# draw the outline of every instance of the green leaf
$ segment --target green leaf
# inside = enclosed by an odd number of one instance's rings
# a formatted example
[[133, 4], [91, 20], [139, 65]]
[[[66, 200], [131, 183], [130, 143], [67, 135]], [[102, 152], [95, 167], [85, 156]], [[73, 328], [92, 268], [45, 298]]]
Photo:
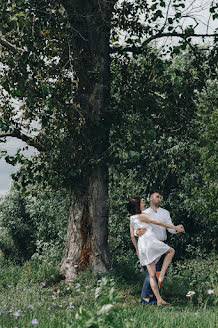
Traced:
[[153, 11], [156, 10], [157, 6], [157, 4], [153, 4], [151, 7], [152, 12]]
[[169, 26], [168, 29], [168, 31], [172, 31], [174, 28], [173, 26]]
[[130, 157], [139, 158], [140, 157], [140, 153], [135, 151], [130, 151], [129, 153]]
[[157, 10], [155, 13], [155, 16], [158, 17], [163, 17], [162, 11], [161, 10]]
[[185, 35], [189, 36], [194, 35], [194, 28], [192, 26], [188, 26], [190, 27], [187, 27], [185, 31]]
[[14, 98], [22, 96], [21, 95], [21, 91], [18, 89], [14, 89], [11, 93], [11, 96]]
[[17, 14], [17, 17], [24, 17], [26, 15], [22, 12], [21, 12]]
[[215, 13], [215, 7], [211, 7], [210, 9], [210, 13]]
[[180, 52], [180, 46], [175, 46], [173, 49], [173, 53], [175, 54], [179, 54]]

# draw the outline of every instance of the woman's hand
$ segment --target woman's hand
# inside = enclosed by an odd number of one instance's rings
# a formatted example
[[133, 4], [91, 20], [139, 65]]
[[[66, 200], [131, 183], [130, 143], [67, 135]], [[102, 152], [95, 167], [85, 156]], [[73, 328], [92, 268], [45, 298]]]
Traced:
[[182, 225], [177, 225], [176, 227], [176, 231], [180, 233], [185, 232], [184, 226]]

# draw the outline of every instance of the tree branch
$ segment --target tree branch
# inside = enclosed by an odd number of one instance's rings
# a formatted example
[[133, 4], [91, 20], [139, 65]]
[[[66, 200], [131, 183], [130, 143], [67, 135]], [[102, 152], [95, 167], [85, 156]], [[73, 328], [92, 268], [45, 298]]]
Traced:
[[122, 46], [118, 47], [111, 47], [110, 52], [113, 53], [120, 53], [131, 52], [137, 54], [138, 54], [142, 53], [145, 49], [146, 46], [152, 41], [159, 38], [168, 37], [177, 37], [185, 39], [192, 37], [215, 37], [218, 35], [216, 34], [195, 34], [191, 35], [183, 33], [171, 32], [173, 33], [168, 32], [170, 33], [159, 33], [155, 35], [153, 35], [143, 42], [142, 46], [139, 47], [135, 46], [135, 45], [123, 48]]
[[16, 47], [13, 45], [3, 37], [1, 33], [0, 34], [0, 43], [1, 45], [14, 53], [23, 53], [24, 51], [23, 49]]
[[33, 139], [29, 137], [24, 134], [22, 134], [19, 130], [15, 130], [13, 131], [4, 133], [0, 133], [0, 140], [1, 138], [10, 137], [15, 137], [25, 142], [29, 145], [35, 147], [36, 147], [35, 142], [34, 144], [34, 139]]

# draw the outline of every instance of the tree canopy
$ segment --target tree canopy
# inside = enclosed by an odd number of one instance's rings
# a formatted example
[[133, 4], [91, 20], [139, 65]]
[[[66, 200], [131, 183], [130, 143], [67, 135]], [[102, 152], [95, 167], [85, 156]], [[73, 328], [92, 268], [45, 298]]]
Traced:
[[[90, 80], [86, 78], [90, 65], [94, 67], [89, 78], [94, 81], [99, 78], [98, 69], [94, 62], [97, 54], [90, 52], [85, 54], [84, 63], [80, 55], [80, 64], [77, 60], [77, 56], [73, 50], [75, 45], [82, 52], [88, 51], [90, 41], [86, 38], [90, 24], [97, 24], [97, 19], [103, 19], [98, 28], [108, 28], [111, 32], [109, 52], [128, 67], [128, 54], [149, 53], [150, 41], [167, 36], [173, 37], [178, 36], [182, 41], [179, 46], [174, 47], [173, 51], [178, 51], [180, 46], [183, 50], [191, 41], [192, 37], [200, 35], [194, 32], [194, 24], [198, 25], [197, 18], [192, 11], [201, 9], [194, 1], [192, 6], [184, 1], [111, 1], [110, 5], [93, 1], [74, 2], [74, 5], [67, 1], [17, 1], [13, 2], [1, 3], [2, 33], [1, 38], [2, 50], [1, 97], [2, 101], [1, 126], [1, 142], [8, 136], [13, 136], [20, 139], [37, 148], [39, 152], [27, 164], [40, 180], [54, 184], [55, 176], [59, 176], [58, 185], [72, 186], [72, 181], [75, 181], [74, 186], [78, 186], [84, 175], [89, 174], [89, 167], [100, 160], [108, 160], [108, 152], [105, 138], [105, 129], [109, 129], [115, 116], [113, 108], [109, 107], [100, 113], [100, 117], [97, 121], [93, 110], [87, 110], [84, 100], [87, 96], [82, 92], [83, 88], [89, 89], [89, 93], [94, 97], [96, 92], [90, 85]], [[189, 121], [191, 113], [181, 114], [182, 102], [188, 101], [188, 89], [186, 95], [177, 100], [177, 104], [170, 104], [169, 99], [165, 99], [166, 107], [162, 112], [168, 111], [169, 125], [173, 121], [175, 116], [180, 115], [181, 119]], [[137, 92], [146, 94], [145, 86], [139, 89], [139, 78], [135, 75], [135, 88], [134, 92], [137, 98]], [[184, 82], [192, 89], [196, 80], [187, 70], [187, 78]], [[158, 91], [154, 89], [152, 102], [148, 101], [156, 111], [158, 99], [156, 95]], [[216, 18], [216, 6], [212, 3], [208, 8], [212, 19]], [[21, 104], [18, 110], [11, 105], [11, 98], [19, 99]], [[140, 76], [149, 83], [147, 78], [153, 79], [148, 71]], [[130, 72], [126, 72], [124, 83], [128, 86]], [[198, 55], [195, 65], [200, 65], [203, 58]], [[206, 31], [201, 35], [215, 37], [215, 34]], [[184, 23], [186, 15], [190, 17], [189, 25]], [[16, 158], [22, 162], [22, 158], [18, 153]], [[83, 12], [86, 8], [87, 14], [83, 19]], [[7, 157], [9, 163], [14, 163], [11, 158]], [[166, 82], [166, 88], [170, 88], [170, 84]], [[128, 89], [124, 94], [128, 98]], [[176, 105], [179, 113], [174, 110]], [[181, 87], [178, 83], [178, 92]], [[122, 31], [124, 36], [121, 41]], [[148, 108], [151, 113], [153, 108]], [[31, 174], [29, 180], [33, 179]]]

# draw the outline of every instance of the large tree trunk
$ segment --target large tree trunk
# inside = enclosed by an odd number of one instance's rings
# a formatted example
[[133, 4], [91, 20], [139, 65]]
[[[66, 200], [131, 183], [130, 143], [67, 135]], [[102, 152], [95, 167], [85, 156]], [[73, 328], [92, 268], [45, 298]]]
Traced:
[[108, 236], [108, 194], [107, 187], [108, 183], [107, 178], [107, 172], [104, 168], [100, 167], [95, 169], [89, 180], [89, 186], [87, 191], [84, 195], [79, 197], [73, 193], [71, 196], [71, 201], [69, 222], [66, 245], [62, 260], [61, 271], [67, 282], [73, 281], [79, 271], [87, 269], [90, 264], [94, 272], [106, 272], [110, 266], [110, 258], [107, 240]]
[[110, 62], [109, 51], [110, 23], [113, 1], [109, 2], [106, 0], [75, 0], [64, 5], [68, 15], [73, 34], [72, 39], [72, 46], [73, 67], [77, 84], [74, 98], [77, 106], [83, 110], [83, 115], [87, 115], [87, 120], [91, 119], [94, 124], [97, 122], [96, 127], [100, 124], [101, 128], [92, 129], [88, 134], [87, 139], [92, 140], [92, 158], [94, 159], [90, 167], [89, 175], [86, 179], [86, 190], [81, 196], [72, 192], [70, 212], [66, 246], [62, 259], [61, 270], [68, 282], [75, 278], [78, 271], [86, 269], [90, 264], [95, 272], [106, 272], [110, 266], [110, 259], [107, 240], [108, 236], [108, 171], [105, 163], [99, 160], [107, 148], [109, 131], [108, 124], [104, 125], [104, 115], [106, 110], [109, 105], [110, 95]]

